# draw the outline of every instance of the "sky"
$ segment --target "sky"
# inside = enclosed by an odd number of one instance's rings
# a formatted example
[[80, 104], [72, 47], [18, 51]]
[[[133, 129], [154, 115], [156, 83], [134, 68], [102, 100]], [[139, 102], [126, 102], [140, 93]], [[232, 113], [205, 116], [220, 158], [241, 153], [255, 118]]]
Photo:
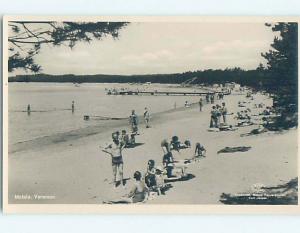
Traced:
[[[235, 67], [239, 67], [247, 70], [256, 68], [260, 62], [265, 64], [265, 60], [261, 56], [261, 52], [268, 51], [275, 35], [270, 28], [261, 23], [207, 23], [201, 22], [193, 23], [189, 22], [183, 23], [174, 22], [170, 23], [166, 22], [144, 22], [142, 23], [131, 23], [120, 31], [120, 35], [118, 39], [114, 40], [109, 36], [100, 41], [96, 40], [90, 43], [79, 42], [72, 50], [66, 46], [55, 47], [48, 45], [43, 46], [40, 53], [35, 58], [37, 63], [42, 66], [42, 73], [53, 74], [76, 74], [80, 75], [89, 74], [122, 74], [126, 75], [137, 74], [145, 74], [174, 73], [207, 69], [222, 69]], [[25, 72], [18, 70], [12, 74], [22, 74]]]

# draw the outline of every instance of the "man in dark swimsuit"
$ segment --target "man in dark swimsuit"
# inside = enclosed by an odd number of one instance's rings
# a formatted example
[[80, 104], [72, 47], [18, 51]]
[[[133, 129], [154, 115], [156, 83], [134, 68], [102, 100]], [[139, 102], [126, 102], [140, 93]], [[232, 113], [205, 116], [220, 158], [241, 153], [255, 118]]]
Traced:
[[[124, 149], [125, 145], [126, 144], [121, 143], [116, 133], [113, 133], [112, 135], [113, 143], [108, 146], [104, 149], [102, 151], [111, 155], [112, 161], [112, 165], [114, 180], [113, 182], [116, 188], [119, 184], [121, 182], [123, 186], [125, 185], [123, 177], [123, 165], [122, 150]], [[119, 175], [120, 180], [118, 183], [117, 180], [117, 175]]]

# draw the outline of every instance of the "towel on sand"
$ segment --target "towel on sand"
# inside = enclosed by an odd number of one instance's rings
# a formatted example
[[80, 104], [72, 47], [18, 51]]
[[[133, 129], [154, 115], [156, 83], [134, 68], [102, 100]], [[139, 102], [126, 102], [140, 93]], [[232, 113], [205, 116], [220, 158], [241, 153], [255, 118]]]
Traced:
[[228, 153], [241, 152], [245, 152], [251, 149], [251, 147], [244, 146], [241, 146], [237, 147], [226, 147], [222, 149], [217, 152], [218, 154], [221, 153]]

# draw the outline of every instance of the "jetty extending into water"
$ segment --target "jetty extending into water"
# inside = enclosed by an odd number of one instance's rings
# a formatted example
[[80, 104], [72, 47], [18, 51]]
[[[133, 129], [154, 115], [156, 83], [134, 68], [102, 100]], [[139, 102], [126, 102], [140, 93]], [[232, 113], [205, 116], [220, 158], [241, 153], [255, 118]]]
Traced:
[[179, 96], [198, 96], [205, 95], [209, 94], [210, 95], [222, 93], [223, 95], [227, 95], [230, 94], [230, 91], [219, 91], [193, 92], [185, 92], [179, 91], [181, 92], [169, 91], [114, 91], [112, 92], [108, 91], [107, 94], [110, 95], [154, 95], [152, 96], [159, 95], [165, 95], [170, 96], [168, 95]]

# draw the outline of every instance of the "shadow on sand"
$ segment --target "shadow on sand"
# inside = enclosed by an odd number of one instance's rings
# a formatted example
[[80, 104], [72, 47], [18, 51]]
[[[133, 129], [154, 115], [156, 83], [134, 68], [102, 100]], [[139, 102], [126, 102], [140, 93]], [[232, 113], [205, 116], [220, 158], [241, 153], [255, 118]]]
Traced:
[[251, 147], [247, 146], [240, 146], [238, 147], [226, 147], [218, 151], [217, 154], [224, 153], [228, 153], [241, 152], [245, 152], [251, 149]]
[[164, 181], [167, 183], [174, 182], [183, 181], [187, 181], [192, 179], [195, 178], [195, 175], [191, 174], [186, 174], [186, 176], [180, 177], [168, 178]]
[[146, 144], [144, 143], [135, 143], [134, 145], [129, 145], [125, 147], [128, 149], [133, 148]]

